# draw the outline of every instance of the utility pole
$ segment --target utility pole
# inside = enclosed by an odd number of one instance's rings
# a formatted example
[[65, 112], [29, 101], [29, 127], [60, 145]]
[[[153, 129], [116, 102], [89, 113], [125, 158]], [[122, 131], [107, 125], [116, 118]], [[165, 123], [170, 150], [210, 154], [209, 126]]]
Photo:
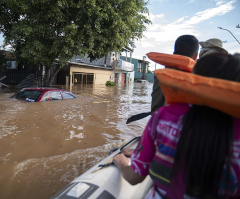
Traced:
[[145, 59], [146, 61], [146, 56], [143, 56], [143, 68], [142, 79], [146, 80], [145, 79], [146, 67]]
[[[240, 44], [240, 43], [237, 39], [229, 30], [225, 29], [221, 28], [223, 27], [217, 27], [220, 29], [225, 30], [231, 33], [231, 34], [236, 40], [239, 44]], [[238, 27], [238, 26], [237, 25], [237, 27]]]

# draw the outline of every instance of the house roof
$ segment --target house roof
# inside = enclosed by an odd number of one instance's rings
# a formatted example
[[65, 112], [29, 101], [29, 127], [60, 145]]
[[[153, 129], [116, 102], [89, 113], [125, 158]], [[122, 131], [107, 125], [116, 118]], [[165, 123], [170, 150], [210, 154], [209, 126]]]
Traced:
[[89, 67], [102, 69], [107, 70], [112, 70], [112, 68], [101, 66], [93, 65], [84, 63], [74, 62], [67, 62], [72, 65], [77, 65], [83, 67]]
[[3, 51], [5, 55], [5, 58], [10, 59], [15, 59], [16, 57], [14, 53], [14, 52], [7, 51]]
[[131, 52], [133, 52], [133, 49], [127, 46], [125, 47], [124, 47], [121, 49]]

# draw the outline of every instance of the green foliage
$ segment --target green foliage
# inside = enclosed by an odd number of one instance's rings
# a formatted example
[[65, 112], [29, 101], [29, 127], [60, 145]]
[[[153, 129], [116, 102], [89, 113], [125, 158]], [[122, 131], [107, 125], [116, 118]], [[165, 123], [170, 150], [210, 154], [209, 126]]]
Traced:
[[152, 71], [150, 70], [148, 70], [148, 73], [152, 74]]
[[33, 67], [42, 65], [48, 69], [57, 57], [62, 66], [75, 55], [88, 54], [91, 60], [102, 57], [113, 51], [119, 51], [129, 44], [133, 44], [132, 40], [137, 40], [143, 37], [143, 33], [146, 29], [145, 25], [151, 23], [147, 17], [148, 11], [146, 7], [148, 1], [142, 0], [69, 0], [1, 0], [0, 3], [0, 30], [4, 35], [6, 44], [11, 44], [16, 51], [17, 61], [19, 61]]
[[116, 83], [109, 81], [107, 81], [106, 84], [106, 86], [116, 86]]

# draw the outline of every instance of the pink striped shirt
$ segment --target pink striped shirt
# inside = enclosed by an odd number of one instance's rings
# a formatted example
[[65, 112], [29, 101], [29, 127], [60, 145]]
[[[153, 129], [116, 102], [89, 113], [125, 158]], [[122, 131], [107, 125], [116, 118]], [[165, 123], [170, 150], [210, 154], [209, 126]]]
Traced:
[[[138, 174], [143, 176], [150, 175], [153, 180], [155, 185], [145, 198], [161, 198], [161, 195], [169, 199], [176, 199], [189, 198], [185, 194], [186, 187], [183, 178], [183, 172], [179, 172], [171, 178], [171, 171], [173, 166], [175, 154], [182, 128], [182, 119], [186, 112], [190, 109], [190, 105], [186, 104], [172, 104], [160, 108], [153, 114], [145, 129], [137, 147], [131, 157], [131, 162], [133, 170]], [[231, 177], [231, 186], [228, 190], [229, 195], [233, 198], [240, 198], [239, 180], [240, 180], [240, 119], [234, 119], [235, 139], [234, 137], [232, 156], [232, 165], [230, 179]], [[220, 182], [219, 189], [219, 195], [224, 190], [226, 186], [224, 182]]]

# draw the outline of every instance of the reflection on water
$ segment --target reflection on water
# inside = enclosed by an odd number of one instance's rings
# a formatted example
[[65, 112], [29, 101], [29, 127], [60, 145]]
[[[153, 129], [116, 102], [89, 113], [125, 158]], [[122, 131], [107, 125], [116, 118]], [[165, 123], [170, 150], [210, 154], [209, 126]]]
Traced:
[[66, 88], [74, 93], [77, 97], [76, 99], [47, 102], [33, 103], [19, 101], [10, 99], [14, 92], [6, 90], [0, 92], [0, 168], [1, 172], [0, 177], [0, 198], [48, 198], [67, 184], [79, 175], [94, 165], [106, 156], [111, 148], [118, 147], [128, 140], [141, 134], [149, 118], [149, 117], [131, 123], [126, 126], [126, 120], [132, 115], [150, 111], [152, 84], [135, 83], [130, 85], [121, 85], [114, 87], [107, 87], [104, 85], [76, 85], [72, 88]]

